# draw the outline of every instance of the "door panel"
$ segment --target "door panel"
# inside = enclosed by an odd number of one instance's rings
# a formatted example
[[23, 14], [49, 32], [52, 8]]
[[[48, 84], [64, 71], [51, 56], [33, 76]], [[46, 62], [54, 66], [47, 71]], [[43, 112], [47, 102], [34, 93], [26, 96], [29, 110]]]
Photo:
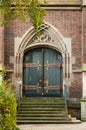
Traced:
[[24, 71], [23, 85], [24, 83], [23, 91], [23, 95], [26, 96], [61, 96], [62, 92], [62, 80], [63, 78], [62, 59], [61, 53], [51, 49], [47, 48], [38, 48], [33, 50], [32, 50], [26, 53], [25, 52], [24, 59]]
[[[62, 58], [60, 56], [61, 54], [58, 52], [54, 50], [49, 49], [45, 49], [45, 57], [44, 55], [45, 59], [45, 66], [44, 64], [45, 68], [45, 77], [44, 75], [46, 81], [47, 79], [48, 82], [48, 91], [47, 95], [53, 95], [51, 96], [59, 95], [60, 96], [61, 95], [62, 81], [62, 66], [61, 68], [62, 62]], [[59, 60], [58, 59], [59, 56]]]
[[41, 68], [42, 65], [41, 64], [42, 60], [41, 56], [42, 58], [41, 50], [37, 49], [35, 51], [33, 50], [28, 53], [25, 54], [24, 61], [24, 76], [23, 85], [24, 83], [23, 91], [23, 95], [28, 96], [32, 96], [30, 95], [35, 96], [39, 96], [40, 94], [37, 89], [38, 89], [38, 84], [41, 79], [42, 75], [42, 68], [41, 70], [42, 66]]

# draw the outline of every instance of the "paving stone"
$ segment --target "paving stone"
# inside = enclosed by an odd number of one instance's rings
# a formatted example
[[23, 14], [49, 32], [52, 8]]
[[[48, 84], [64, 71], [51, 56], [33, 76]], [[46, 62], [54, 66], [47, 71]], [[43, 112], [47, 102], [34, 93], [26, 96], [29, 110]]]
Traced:
[[39, 125], [41, 124], [33, 125], [35, 124], [31, 125], [21, 125], [17, 126], [21, 129], [19, 130], [86, 130], [86, 122], [82, 122], [84, 123], [76, 124], [52, 124], [46, 125], [48, 124]]

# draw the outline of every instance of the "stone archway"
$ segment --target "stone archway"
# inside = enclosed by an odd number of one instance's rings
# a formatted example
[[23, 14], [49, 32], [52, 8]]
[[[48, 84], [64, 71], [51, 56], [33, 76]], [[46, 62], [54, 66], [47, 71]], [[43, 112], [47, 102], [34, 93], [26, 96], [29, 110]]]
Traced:
[[[62, 54], [63, 60], [63, 87], [65, 83], [65, 82], [70, 79], [71, 68], [71, 64], [69, 63], [71, 55], [71, 48], [70, 39], [64, 38], [56, 28], [51, 25], [47, 23], [44, 24], [39, 27], [39, 34], [38, 36], [34, 30], [34, 28], [32, 28], [28, 31], [26, 32], [22, 38], [16, 38], [15, 41], [15, 49], [16, 47], [15, 56], [16, 58], [15, 63], [15, 71], [16, 79], [18, 79], [18, 76], [21, 80], [21, 86], [23, 86], [23, 80], [22, 82], [23, 76], [22, 78], [23, 74], [23, 59], [24, 53], [28, 50], [39, 47], [48, 47], [55, 50], [60, 52]], [[21, 97], [22, 95], [22, 91], [21, 92]], [[22, 90], [22, 88], [20, 89]]]

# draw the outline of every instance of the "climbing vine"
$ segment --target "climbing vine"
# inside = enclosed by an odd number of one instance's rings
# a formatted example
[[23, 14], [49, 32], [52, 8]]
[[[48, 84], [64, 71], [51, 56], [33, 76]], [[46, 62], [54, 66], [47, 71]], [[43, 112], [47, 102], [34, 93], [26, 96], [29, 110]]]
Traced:
[[[27, 19], [28, 16], [30, 19], [30, 21], [34, 27], [37, 32], [38, 26], [40, 26], [44, 21], [44, 17], [46, 14], [46, 13], [45, 9], [41, 8], [41, 4], [39, 1], [41, 0], [1, 0], [0, 5], [0, 21], [1, 25], [5, 25], [9, 24], [10, 19], [11, 20], [15, 20], [16, 18], [20, 18], [21, 20], [25, 22]], [[41, 3], [45, 4], [46, 4], [46, 0], [42, 0], [44, 1]]]

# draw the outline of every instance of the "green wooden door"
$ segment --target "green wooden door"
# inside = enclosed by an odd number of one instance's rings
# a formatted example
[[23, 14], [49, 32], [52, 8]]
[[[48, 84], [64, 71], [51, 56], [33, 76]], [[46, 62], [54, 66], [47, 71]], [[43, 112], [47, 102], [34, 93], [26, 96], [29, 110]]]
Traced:
[[62, 94], [62, 88], [63, 78], [62, 74], [63, 74], [62, 70], [63, 72], [62, 67], [62, 57], [60, 53], [54, 50], [50, 49], [45, 49], [44, 52], [45, 50], [44, 56], [44, 60], [45, 64], [43, 65], [45, 66], [44, 77], [45, 79], [48, 83], [47, 89], [46, 87], [47, 93], [45, 93], [49, 96], [61, 96]]
[[24, 58], [24, 59], [23, 78], [23, 96], [27, 97], [32, 96], [62, 96], [62, 86], [63, 80], [62, 63], [62, 58], [61, 53], [58, 52], [54, 50], [47, 48], [39, 48], [32, 50], [25, 53]]

